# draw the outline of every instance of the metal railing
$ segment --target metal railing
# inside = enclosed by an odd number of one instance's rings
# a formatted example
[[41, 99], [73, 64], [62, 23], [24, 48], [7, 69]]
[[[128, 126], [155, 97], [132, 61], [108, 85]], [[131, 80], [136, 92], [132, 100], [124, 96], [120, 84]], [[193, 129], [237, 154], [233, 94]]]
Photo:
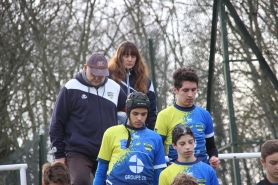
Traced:
[[21, 185], [27, 185], [26, 173], [27, 165], [28, 164], [11, 164], [9, 165], [0, 165], [0, 171], [16, 170], [20, 170], [20, 179]]
[[[20, 179], [21, 185], [27, 185], [26, 173], [27, 165], [28, 164], [11, 164], [9, 165], [0, 165], [0, 171], [16, 170], [20, 170]], [[250, 158], [259, 158], [261, 157], [261, 153], [259, 152], [257, 153], [231, 153], [219, 154], [219, 159], [233, 159]], [[167, 157], [166, 162], [168, 159]]]
[[261, 157], [261, 153], [259, 152], [257, 153], [230, 153], [222, 154], [218, 154], [219, 159], [232, 159], [247, 158], [259, 158]]

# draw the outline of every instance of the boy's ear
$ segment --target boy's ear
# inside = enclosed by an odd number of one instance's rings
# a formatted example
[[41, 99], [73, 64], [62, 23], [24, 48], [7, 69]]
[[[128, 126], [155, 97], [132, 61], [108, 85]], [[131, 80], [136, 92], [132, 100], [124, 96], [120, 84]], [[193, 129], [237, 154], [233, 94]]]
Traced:
[[260, 160], [261, 164], [265, 167], [265, 162], [261, 157]]
[[172, 143], [173, 148], [176, 150], [176, 146], [175, 143]]
[[176, 95], [178, 92], [177, 88], [175, 87], [174, 86], [173, 91]]

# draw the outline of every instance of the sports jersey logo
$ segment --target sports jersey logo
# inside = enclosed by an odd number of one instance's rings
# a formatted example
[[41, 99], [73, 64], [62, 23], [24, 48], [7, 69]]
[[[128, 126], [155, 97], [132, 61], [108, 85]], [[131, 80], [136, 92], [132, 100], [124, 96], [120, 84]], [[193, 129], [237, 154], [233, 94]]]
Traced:
[[198, 184], [206, 184], [206, 179], [204, 178], [197, 178]]
[[145, 142], [144, 141], [144, 146], [145, 150], [150, 151], [152, 150], [152, 144]]
[[143, 163], [137, 156], [138, 155], [133, 155], [129, 160], [129, 169], [134, 173], [140, 173], [142, 172], [144, 168], [144, 164]]
[[81, 98], [83, 99], [87, 99], [87, 96], [84, 94], [82, 94]]
[[114, 95], [114, 93], [112, 92], [107, 92], [108, 97], [112, 99], [113, 99]]
[[204, 129], [203, 125], [201, 124], [196, 124], [196, 127], [199, 132], [202, 132]]

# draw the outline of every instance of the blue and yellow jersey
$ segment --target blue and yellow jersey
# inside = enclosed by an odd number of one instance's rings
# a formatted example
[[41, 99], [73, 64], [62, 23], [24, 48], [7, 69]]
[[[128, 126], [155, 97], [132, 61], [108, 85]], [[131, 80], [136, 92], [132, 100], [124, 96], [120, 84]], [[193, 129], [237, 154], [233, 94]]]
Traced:
[[173, 179], [177, 174], [181, 173], [185, 173], [192, 176], [197, 179], [199, 185], [219, 185], [215, 170], [209, 165], [201, 161], [189, 162], [187, 163], [174, 161], [173, 163], [161, 172], [159, 179], [159, 185], [170, 185]]
[[206, 142], [205, 138], [209, 138], [214, 136], [214, 131], [213, 124], [211, 116], [208, 111], [198, 106], [194, 105], [190, 108], [182, 108], [175, 104], [159, 112], [156, 123], [155, 127], [155, 131], [162, 136], [166, 138], [164, 146], [165, 148], [165, 153], [170, 159], [174, 159], [178, 158], [176, 150], [172, 146], [172, 131], [176, 125], [180, 124], [184, 124], [192, 129], [194, 133], [196, 145], [195, 149], [195, 156], [200, 160], [204, 162], [208, 163], [208, 157], [206, 149]]
[[[137, 129], [127, 126], [127, 129], [126, 129], [124, 125], [117, 125], [119, 126], [110, 127], [105, 133], [102, 142], [101, 148], [98, 156], [98, 160], [100, 161], [109, 163], [107, 175], [107, 184], [130, 184], [134, 185], [153, 184], [154, 173], [154, 169], [165, 168], [166, 166], [161, 136], [160, 136], [154, 131], [150, 130], [145, 127]], [[128, 140], [128, 128], [130, 132], [131, 136], [131, 142], [129, 148], [126, 148], [127, 138]]]

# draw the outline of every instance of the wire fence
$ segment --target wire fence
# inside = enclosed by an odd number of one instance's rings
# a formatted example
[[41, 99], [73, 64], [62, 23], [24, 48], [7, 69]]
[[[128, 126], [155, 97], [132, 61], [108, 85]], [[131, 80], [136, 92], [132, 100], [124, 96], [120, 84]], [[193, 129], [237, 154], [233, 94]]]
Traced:
[[[43, 148], [41, 147], [45, 146], [48, 135], [35, 135], [31, 140], [24, 142], [24, 143], [21, 148], [18, 149], [4, 161], [0, 164], [2, 165], [25, 164], [29, 165], [28, 166], [26, 170], [26, 174], [27, 184], [29, 185], [33, 185], [42, 184], [41, 181], [42, 177], [41, 174], [42, 164], [48, 161], [46, 161], [47, 155], [48, 155], [49, 147]], [[6, 171], [0, 171], [0, 185], [19, 185], [21, 181], [20, 171], [18, 170], [8, 170]]]

